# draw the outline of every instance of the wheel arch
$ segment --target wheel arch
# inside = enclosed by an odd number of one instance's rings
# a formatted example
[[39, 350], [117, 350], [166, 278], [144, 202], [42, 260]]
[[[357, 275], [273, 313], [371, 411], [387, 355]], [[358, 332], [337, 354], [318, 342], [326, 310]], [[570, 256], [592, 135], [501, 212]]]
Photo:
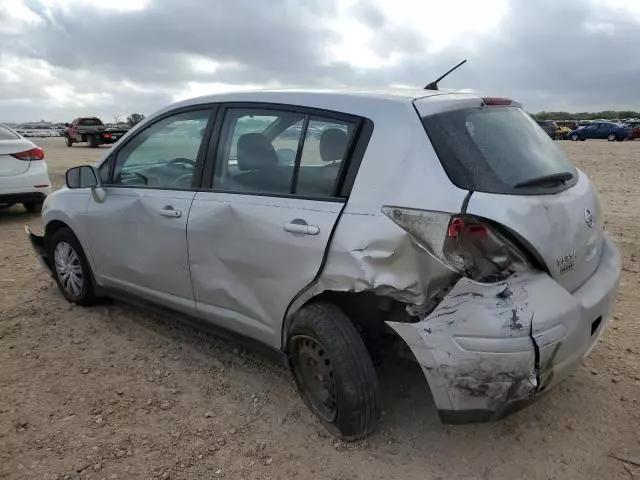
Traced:
[[46, 224], [45, 229], [44, 235], [45, 241], [45, 246], [49, 249], [51, 239], [52, 239], [56, 232], [64, 228], [66, 228], [73, 232], [77, 239], [77, 236], [71, 227], [66, 223], [60, 220], [55, 219], [57, 220], [53, 220]]

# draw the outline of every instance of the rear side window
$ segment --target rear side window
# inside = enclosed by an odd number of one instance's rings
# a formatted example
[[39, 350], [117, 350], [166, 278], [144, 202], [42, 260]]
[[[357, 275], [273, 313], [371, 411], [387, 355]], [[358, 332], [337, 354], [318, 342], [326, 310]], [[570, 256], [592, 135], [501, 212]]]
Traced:
[[338, 186], [356, 130], [356, 123], [303, 113], [280, 110], [230, 108], [226, 112], [216, 158], [216, 167], [213, 180], [213, 188], [226, 191], [263, 194], [296, 195], [307, 197], [328, 198], [338, 196]]
[[14, 140], [19, 139], [19, 136], [12, 131], [6, 127], [2, 125], [0, 125], [0, 140]]
[[[577, 171], [565, 155], [531, 117], [518, 107], [475, 107], [427, 116], [422, 119], [425, 129], [448, 176], [455, 185], [463, 189], [493, 193], [525, 194], [538, 193], [553, 193], [567, 188], [577, 182]], [[529, 183], [533, 180], [556, 175], [573, 178], [569, 181], [549, 185]]]

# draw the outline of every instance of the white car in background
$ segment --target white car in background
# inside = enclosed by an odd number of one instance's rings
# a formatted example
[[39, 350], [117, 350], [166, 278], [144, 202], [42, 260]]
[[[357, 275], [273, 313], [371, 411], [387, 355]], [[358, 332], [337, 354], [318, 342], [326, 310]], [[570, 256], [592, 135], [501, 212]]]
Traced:
[[33, 143], [0, 123], [0, 207], [7, 207], [21, 202], [28, 212], [39, 212], [46, 197], [51, 191], [51, 187], [46, 164], [44, 160], [44, 151]]

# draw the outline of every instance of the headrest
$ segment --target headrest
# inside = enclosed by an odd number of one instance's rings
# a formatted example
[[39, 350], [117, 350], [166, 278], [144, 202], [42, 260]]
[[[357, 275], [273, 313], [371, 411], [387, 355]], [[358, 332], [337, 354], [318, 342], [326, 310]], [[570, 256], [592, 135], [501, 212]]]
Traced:
[[342, 160], [346, 152], [347, 142], [347, 136], [344, 130], [336, 128], [329, 128], [322, 132], [319, 144], [321, 159], [325, 162], [329, 162], [338, 160]]
[[237, 145], [237, 156], [238, 168], [241, 170], [255, 170], [273, 167], [277, 166], [278, 162], [278, 157], [272, 144], [268, 141], [266, 137], [260, 133], [248, 133], [239, 137]]

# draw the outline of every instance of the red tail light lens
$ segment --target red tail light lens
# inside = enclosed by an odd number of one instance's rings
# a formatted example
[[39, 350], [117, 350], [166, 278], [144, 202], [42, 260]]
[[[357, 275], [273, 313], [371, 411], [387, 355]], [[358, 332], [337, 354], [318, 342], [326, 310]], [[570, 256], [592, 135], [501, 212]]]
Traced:
[[111, 134], [109, 133], [105, 133], [104, 136], [105, 139], [111, 139]]
[[43, 160], [45, 155], [44, 150], [38, 147], [34, 147], [33, 149], [26, 151], [18, 153], [12, 154], [12, 156], [20, 160], [29, 161]]
[[528, 262], [524, 253], [513, 243], [485, 220], [468, 215], [451, 215], [446, 213], [393, 207], [383, 207], [382, 212], [410, 235], [415, 242], [443, 263], [462, 275], [475, 280], [489, 282], [497, 281], [528, 267]]

